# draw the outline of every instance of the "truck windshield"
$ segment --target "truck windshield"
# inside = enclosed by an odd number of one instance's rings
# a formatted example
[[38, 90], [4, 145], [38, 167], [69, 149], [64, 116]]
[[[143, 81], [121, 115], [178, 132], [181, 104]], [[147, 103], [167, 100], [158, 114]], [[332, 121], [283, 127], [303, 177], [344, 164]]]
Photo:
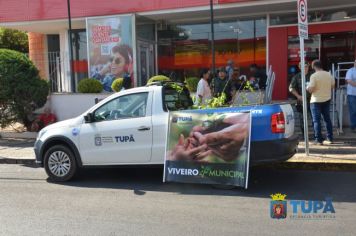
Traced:
[[169, 85], [165, 85], [162, 89], [163, 103], [163, 109], [166, 111], [170, 111], [183, 110], [190, 109], [193, 104], [192, 100], [189, 93], [188, 89], [184, 87], [183, 91], [179, 91], [174, 88], [170, 87]]

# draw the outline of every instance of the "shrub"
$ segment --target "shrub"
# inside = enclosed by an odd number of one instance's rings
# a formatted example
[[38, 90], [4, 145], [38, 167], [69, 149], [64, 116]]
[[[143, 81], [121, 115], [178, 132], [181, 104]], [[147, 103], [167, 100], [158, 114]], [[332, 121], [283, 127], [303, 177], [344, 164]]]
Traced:
[[123, 84], [123, 80], [125, 79], [121, 78], [118, 78], [116, 79], [115, 79], [111, 86], [112, 90], [116, 92], [119, 92], [122, 88]]
[[21, 52], [27, 53], [28, 51], [29, 46], [27, 33], [22, 31], [11, 29], [5, 28], [1, 28], [0, 26], [0, 48], [15, 50]]
[[78, 91], [81, 93], [100, 93], [103, 89], [103, 88], [102, 84], [98, 80], [90, 78], [85, 78], [87, 79], [82, 79], [78, 84]]
[[171, 80], [167, 77], [163, 75], [157, 75], [152, 77], [148, 80], [147, 85], [152, 83], [157, 82], [169, 81]]
[[193, 93], [197, 91], [197, 87], [199, 82], [199, 78], [195, 77], [190, 77], [185, 80], [186, 86], [191, 93]]
[[32, 62], [23, 54], [16, 51], [5, 49], [0, 49], [0, 124], [2, 128], [14, 122], [22, 122], [28, 129], [31, 124], [29, 117], [35, 109], [43, 106], [46, 102], [49, 90], [49, 86], [47, 81], [41, 79], [38, 70]]

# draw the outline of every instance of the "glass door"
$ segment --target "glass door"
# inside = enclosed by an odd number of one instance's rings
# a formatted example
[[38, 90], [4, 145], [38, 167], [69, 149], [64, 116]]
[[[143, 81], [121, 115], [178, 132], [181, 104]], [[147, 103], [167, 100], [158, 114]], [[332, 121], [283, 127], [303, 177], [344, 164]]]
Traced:
[[137, 62], [138, 68], [137, 67], [138, 77], [138, 86], [143, 86], [147, 84], [148, 79], [154, 75], [154, 64], [155, 59], [154, 52], [154, 43], [150, 42], [140, 41], [138, 41], [138, 64]]
[[73, 54], [73, 68], [74, 76], [76, 83], [77, 86], [79, 82], [79, 81], [84, 78], [88, 78], [88, 71], [87, 50], [87, 39], [86, 30], [84, 29], [75, 29], [77, 30], [72, 30]]

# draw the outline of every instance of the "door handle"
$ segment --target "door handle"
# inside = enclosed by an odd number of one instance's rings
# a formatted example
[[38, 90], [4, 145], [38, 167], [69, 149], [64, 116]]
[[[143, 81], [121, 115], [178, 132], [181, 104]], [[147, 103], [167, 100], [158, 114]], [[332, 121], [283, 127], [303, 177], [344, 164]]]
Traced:
[[142, 126], [138, 128], [138, 131], [146, 131], [150, 130], [150, 127], [146, 126]]

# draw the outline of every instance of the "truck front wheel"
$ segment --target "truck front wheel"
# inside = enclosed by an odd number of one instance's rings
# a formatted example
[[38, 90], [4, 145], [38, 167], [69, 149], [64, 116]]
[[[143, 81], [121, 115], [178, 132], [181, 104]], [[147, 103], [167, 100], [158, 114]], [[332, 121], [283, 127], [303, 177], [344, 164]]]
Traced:
[[76, 161], [74, 155], [71, 150], [67, 147], [63, 145], [55, 145], [47, 150], [45, 154], [44, 161], [44, 165], [46, 172], [50, 179], [57, 182], [61, 182], [70, 180], [74, 175], [77, 169]]

